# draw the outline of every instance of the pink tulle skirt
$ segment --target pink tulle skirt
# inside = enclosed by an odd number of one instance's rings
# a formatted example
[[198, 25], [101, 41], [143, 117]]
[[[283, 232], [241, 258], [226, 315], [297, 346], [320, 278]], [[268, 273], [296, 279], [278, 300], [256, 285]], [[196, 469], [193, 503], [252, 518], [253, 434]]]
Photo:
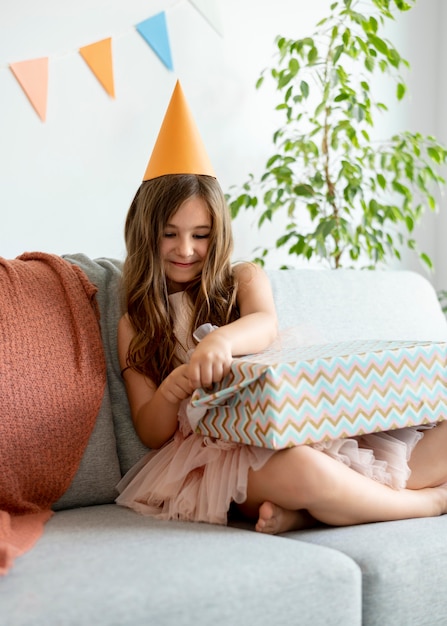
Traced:
[[397, 489], [405, 488], [411, 472], [408, 463], [413, 449], [423, 436], [423, 432], [414, 426], [401, 429], [364, 435], [358, 437], [342, 439], [314, 444], [313, 447], [344, 463], [356, 471], [379, 482]]
[[[181, 416], [179, 429], [173, 438], [160, 449], [151, 451], [125, 475], [117, 486], [119, 494], [117, 504], [128, 507], [142, 514], [166, 520], [171, 519], [226, 524], [228, 511], [232, 502], [241, 503], [246, 500], [249, 469], [259, 470], [275, 452], [268, 449], [222, 441], [193, 433], [185, 418]], [[366, 476], [397, 489], [405, 487], [410, 474], [408, 461], [416, 444], [424, 435], [416, 426], [402, 429], [319, 443], [312, 446]]]
[[126, 474], [117, 487], [120, 494], [116, 501], [120, 505], [129, 507], [140, 513], [163, 519], [176, 519], [223, 524], [227, 524], [227, 515], [231, 502], [241, 503], [245, 501], [247, 492], [248, 471], [260, 469], [270, 457], [273, 451], [265, 449], [225, 442], [193, 434], [185, 436], [178, 430], [173, 438], [159, 450], [151, 451], [133, 468]]

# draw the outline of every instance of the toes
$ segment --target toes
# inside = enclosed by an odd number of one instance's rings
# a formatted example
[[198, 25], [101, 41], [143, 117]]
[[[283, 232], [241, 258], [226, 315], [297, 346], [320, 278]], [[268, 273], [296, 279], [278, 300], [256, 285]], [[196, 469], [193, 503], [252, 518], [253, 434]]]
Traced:
[[259, 518], [255, 528], [257, 530], [255, 531], [271, 534], [275, 532], [277, 524], [276, 515], [277, 514], [276, 507], [272, 503], [268, 502], [264, 502], [259, 509]]

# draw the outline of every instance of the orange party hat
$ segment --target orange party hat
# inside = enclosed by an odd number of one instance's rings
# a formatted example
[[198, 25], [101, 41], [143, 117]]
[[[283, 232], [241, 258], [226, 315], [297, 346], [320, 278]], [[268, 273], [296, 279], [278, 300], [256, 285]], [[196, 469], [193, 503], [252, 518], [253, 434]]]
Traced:
[[144, 175], [143, 181], [170, 174], [196, 174], [216, 177], [215, 173], [210, 161], [179, 82], [177, 81], [151, 156]]

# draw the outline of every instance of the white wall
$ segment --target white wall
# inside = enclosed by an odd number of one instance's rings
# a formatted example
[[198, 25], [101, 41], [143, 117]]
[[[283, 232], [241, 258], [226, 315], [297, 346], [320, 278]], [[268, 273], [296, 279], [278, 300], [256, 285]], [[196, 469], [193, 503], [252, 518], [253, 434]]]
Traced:
[[[439, 19], [435, 30], [438, 44], [436, 64], [437, 76], [437, 85], [438, 89], [435, 99], [435, 118], [437, 122], [436, 132], [446, 145], [447, 143], [447, 66], [447, 42], [445, 36], [445, 28], [447, 24], [447, 4], [441, 0], [439, 0]], [[435, 219], [433, 227], [434, 233], [435, 263], [436, 263], [435, 284], [438, 288], [447, 289], [447, 247], [446, 243], [447, 225], [447, 189], [445, 189], [443, 199], [443, 209]]]
[[[403, 101], [403, 106], [397, 107], [390, 117], [397, 130], [418, 131], [425, 135], [433, 135], [441, 142], [447, 145], [447, 127], [443, 119], [446, 94], [442, 95], [447, 84], [443, 69], [442, 54], [447, 55], [447, 48], [443, 49], [444, 34], [447, 14], [444, 0], [417, 0], [415, 8], [403, 15], [398, 24], [394, 24], [389, 35], [403, 55], [410, 61], [411, 71], [405, 75], [409, 88], [408, 97]], [[434, 262], [435, 270], [431, 273], [426, 271], [415, 256], [408, 252], [404, 252], [402, 266], [423, 273], [438, 289], [447, 287], [447, 258], [443, 250], [442, 235], [447, 227], [445, 212], [447, 207], [446, 186], [443, 197], [437, 194], [440, 201], [440, 210], [436, 213], [428, 211], [416, 231], [416, 237], [420, 248], [428, 253]]]
[[[215, 0], [224, 30], [221, 37], [188, 0], [76, 0], [18, 0], [0, 4], [0, 255], [11, 258], [26, 250], [41, 250], [59, 254], [82, 251], [92, 256], [124, 256], [122, 229], [127, 209], [141, 179], [176, 79], [180, 79], [224, 191], [244, 181], [249, 172], [259, 172], [271, 150], [271, 136], [278, 119], [273, 111], [275, 94], [267, 88], [256, 91], [254, 86], [261, 70], [271, 62], [276, 34], [299, 37], [312, 32], [315, 22], [323, 16], [331, 0]], [[405, 122], [405, 128], [447, 135], [445, 122], [440, 126], [442, 104], [438, 99], [440, 23], [443, 0], [419, 0], [416, 7], [400, 22], [392, 40], [413, 65], [411, 100], [388, 120], [391, 130]], [[9, 63], [48, 55], [50, 66], [47, 121], [42, 124], [7, 67]], [[113, 43], [116, 99], [110, 99], [77, 53], [78, 48], [111, 35]], [[134, 29], [135, 24], [161, 11], [166, 10], [174, 70], [168, 71]], [[269, 243], [271, 228], [258, 234], [253, 214], [235, 220], [236, 258], [249, 256], [256, 245]], [[437, 245], [443, 248], [439, 229], [447, 226], [441, 217], [424, 221], [419, 234], [425, 249], [438, 260]], [[405, 265], [420, 270], [412, 258], [405, 258]]]

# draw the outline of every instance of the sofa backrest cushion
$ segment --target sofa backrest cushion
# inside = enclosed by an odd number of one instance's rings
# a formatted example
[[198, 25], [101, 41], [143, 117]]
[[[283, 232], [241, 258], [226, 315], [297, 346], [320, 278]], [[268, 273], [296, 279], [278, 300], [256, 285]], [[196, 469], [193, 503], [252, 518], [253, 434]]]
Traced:
[[[78, 265], [88, 277], [98, 288], [97, 298], [100, 311], [100, 321], [106, 359], [109, 401], [104, 405], [104, 415], [98, 417], [104, 422], [101, 428], [103, 435], [95, 432], [89, 444], [90, 449], [85, 452], [97, 457], [97, 463], [109, 456], [109, 460], [105, 465], [112, 464], [112, 456], [119, 458], [119, 473], [118, 480], [114, 481], [117, 474], [114, 470], [113, 498], [117, 496], [115, 487], [121, 475], [125, 473], [147, 452], [147, 448], [141, 443], [133, 427], [126, 392], [119, 365], [117, 349], [117, 329], [119, 320], [122, 314], [120, 296], [120, 284], [122, 268], [122, 262], [116, 259], [104, 258], [91, 259], [83, 254], [64, 255], [65, 259]], [[109, 429], [114, 435], [113, 446], [109, 434]], [[86, 459], [85, 470], [91, 466]], [[106, 436], [108, 444], [104, 444]]]
[[100, 313], [101, 334], [105, 352], [107, 372], [107, 382], [100, 409], [97, 416], [95, 426], [77, 472], [67, 491], [63, 495], [53, 506], [54, 511], [73, 507], [112, 503], [117, 496], [116, 485], [120, 479], [121, 473], [116, 443], [115, 431], [112, 416], [112, 402], [110, 390], [110, 358], [107, 352], [108, 346], [109, 326], [113, 326], [113, 322], [109, 323], [109, 307], [110, 300], [114, 303], [115, 299], [112, 295], [117, 287], [113, 283], [113, 278], [119, 277], [120, 271], [114, 268], [113, 262], [109, 263], [107, 271], [84, 255], [77, 254], [63, 256], [66, 261], [79, 266], [89, 279], [98, 289], [96, 297]]
[[317, 343], [347, 341], [361, 339], [443, 341], [447, 339], [447, 323], [433, 287], [426, 278], [412, 271], [388, 270], [379, 271], [298, 269], [294, 270], [267, 270], [273, 290], [281, 328], [303, 326], [318, 339]]
[[121, 477], [120, 466], [116, 446], [116, 441], [112, 416], [110, 394], [107, 385], [105, 391], [94, 429], [90, 438], [76, 474], [68, 489], [52, 507], [55, 511], [64, 509], [113, 503], [117, 495], [116, 486]]

